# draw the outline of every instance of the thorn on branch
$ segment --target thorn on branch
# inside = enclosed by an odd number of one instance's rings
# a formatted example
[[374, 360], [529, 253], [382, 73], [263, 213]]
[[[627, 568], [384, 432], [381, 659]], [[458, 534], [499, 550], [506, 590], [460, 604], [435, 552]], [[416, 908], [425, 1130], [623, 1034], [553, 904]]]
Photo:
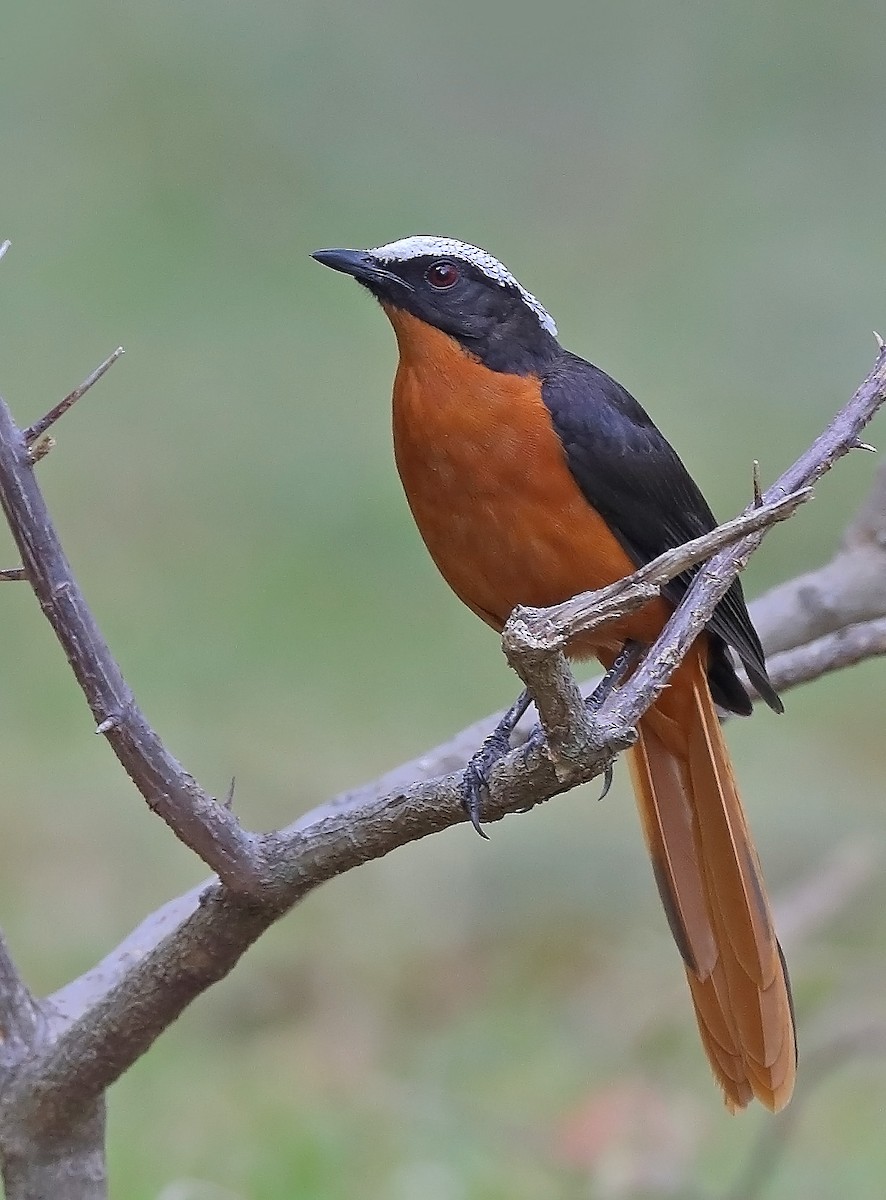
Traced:
[[886, 344], [880, 334], [874, 329], [873, 334], [877, 348], [879, 353], [882, 353], [886, 348]]
[[11, 242], [9, 239], [5, 239], [0, 245], [0, 259], [2, 259], [11, 247]]
[[228, 810], [232, 810], [236, 781], [236, 777], [232, 776], [231, 781], [225, 796], [222, 802], [224, 808]]
[[760, 481], [760, 466], [759, 461], [755, 459], [752, 464], [753, 496], [753, 504], [754, 508], [759, 509], [762, 505], [762, 491]]
[[124, 354], [123, 346], [118, 346], [112, 354], [89, 375], [79, 387], [75, 389], [37, 421], [23, 431], [26, 443], [30, 445], [35, 442], [89, 390], [110, 368]]
[[121, 722], [121, 715], [116, 713], [110, 715], [98, 724], [94, 731], [96, 735], [103, 735], [120, 726]]
[[23, 567], [14, 567], [16, 568], [0, 569], [0, 581], [23, 581], [27, 579], [26, 573]]
[[857, 438], [852, 443], [852, 449], [858, 449], [867, 451], [871, 453], [877, 453], [876, 447]]

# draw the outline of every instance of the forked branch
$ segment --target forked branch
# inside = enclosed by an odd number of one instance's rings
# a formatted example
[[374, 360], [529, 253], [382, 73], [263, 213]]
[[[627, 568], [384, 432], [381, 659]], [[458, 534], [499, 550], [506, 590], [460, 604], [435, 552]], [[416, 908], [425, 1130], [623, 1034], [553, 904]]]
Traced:
[[[568, 779], [587, 751], [625, 737], [660, 694], [683, 657], [709, 621], [714, 610], [765, 535], [771, 521], [717, 552], [698, 572], [679, 607], [630, 679], [594, 714], [590, 716], [569, 679], [564, 679], [564, 661], [552, 668], [549, 654], [540, 654], [531, 638], [523, 636], [520, 610], [515, 611], [504, 632], [504, 648], [535, 699], [560, 774]], [[859, 436], [886, 398], [886, 348], [878, 336], [878, 354], [874, 368], [845, 407], [841, 409], [813, 444], [761, 497], [762, 508], [752, 503], [748, 513], [765, 512], [767, 507], [810, 487], [840, 458], [853, 449], [872, 449]], [[564, 733], [563, 708], [568, 708], [570, 718]]]
[[[0, 1146], [15, 1133], [63, 1128], [88, 1109], [197, 995], [223, 976], [271, 923], [320, 883], [410, 841], [463, 821], [461, 772], [469, 747], [443, 748], [385, 780], [342, 796], [271, 835], [247, 832], [225, 806], [206, 794], [171, 756], [138, 707], [77, 586], [39, 490], [26, 436], [0, 401], [0, 498], [22, 557], [23, 570], [66, 653], [99, 728], [149, 804], [219, 876], [154, 914], [100, 965], [41, 1005], [33, 1005], [0, 943], [0, 1027], [20, 1029], [28, 1048], [13, 1065], [0, 1060], [0, 1087], [4, 1086]], [[541, 613], [518, 612], [509, 627], [508, 648], [533, 686], [543, 719], [556, 731], [551, 754], [544, 747], [512, 753], [494, 772], [484, 818], [488, 821], [531, 806], [603, 771], [613, 754], [629, 742], [634, 723], [659, 692], [770, 524], [787, 516], [808, 494], [807, 489], [838, 457], [860, 444], [860, 432], [886, 396], [886, 354], [881, 346], [874, 372], [814, 444], [748, 514], [697, 543], [668, 554], [611, 589]], [[662, 635], [633, 676], [591, 717], [557, 646], [575, 624], [618, 618], [717, 547]], [[837, 630], [772, 661], [773, 682], [783, 687], [842, 661], [882, 652], [886, 639], [886, 606], [862, 626]], [[63, 412], [67, 398], [26, 432], [36, 438]]]

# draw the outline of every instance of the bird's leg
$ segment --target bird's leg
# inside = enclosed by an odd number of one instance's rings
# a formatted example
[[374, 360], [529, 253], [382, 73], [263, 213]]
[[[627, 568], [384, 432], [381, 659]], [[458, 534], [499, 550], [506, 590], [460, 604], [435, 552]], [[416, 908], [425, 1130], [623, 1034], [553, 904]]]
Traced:
[[[637, 665], [645, 647], [641, 642], [628, 639], [599, 683], [586, 701], [586, 706], [591, 713], [596, 713], [617, 688], [623, 683], [628, 675]], [[614, 775], [614, 759], [610, 759], [605, 768], [603, 790], [598, 798], [598, 802], [605, 798], [611, 787]]]
[[481, 747], [468, 763], [464, 771], [462, 804], [476, 832], [483, 838], [487, 837], [480, 824], [481, 792], [488, 789], [489, 776], [496, 763], [510, 751], [510, 739], [516, 726], [532, 702], [531, 696], [525, 689], [506, 712], [492, 733], [486, 738]]
[[621, 649], [590, 696], [586, 700], [586, 706], [591, 713], [597, 712], [613, 693], [624, 681], [637, 664], [645, 648], [644, 644], [633, 639], [627, 639]]
[[[476, 832], [482, 837], [487, 838], [480, 821], [481, 799], [483, 790], [488, 790], [489, 776], [496, 763], [511, 750], [510, 739], [516, 726], [533, 701], [525, 689], [504, 715], [492, 733], [488, 736], [479, 750], [468, 763], [464, 771], [462, 804]], [[637, 664], [644, 649], [643, 643], [628, 639], [585, 704], [591, 713], [597, 712], [611, 695], [624, 681]], [[527, 740], [524, 750], [527, 754], [545, 737], [541, 726], [536, 726]], [[605, 768], [603, 789], [600, 800], [608, 794], [613, 780], [613, 763], [609, 762]]]

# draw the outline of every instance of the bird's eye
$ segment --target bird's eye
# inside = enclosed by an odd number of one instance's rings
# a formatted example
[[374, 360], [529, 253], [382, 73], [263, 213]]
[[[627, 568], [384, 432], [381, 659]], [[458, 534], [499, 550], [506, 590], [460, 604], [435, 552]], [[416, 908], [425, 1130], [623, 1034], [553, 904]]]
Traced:
[[425, 273], [426, 280], [432, 287], [438, 290], [446, 290], [453, 287], [458, 281], [460, 277], [459, 269], [453, 262], [446, 260], [441, 260], [430, 265]]

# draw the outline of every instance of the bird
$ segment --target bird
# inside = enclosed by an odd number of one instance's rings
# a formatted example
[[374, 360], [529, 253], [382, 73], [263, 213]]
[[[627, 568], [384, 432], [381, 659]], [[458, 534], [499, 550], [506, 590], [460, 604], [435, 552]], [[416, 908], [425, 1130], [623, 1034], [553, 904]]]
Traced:
[[[436, 566], [459, 600], [499, 633], [516, 605], [546, 607], [620, 580], [655, 557], [716, 527], [710, 507], [674, 449], [633, 396], [603, 370], [561, 346], [552, 316], [498, 259], [477, 246], [441, 235], [415, 235], [368, 249], [323, 249], [312, 255], [319, 263], [352, 277], [378, 300], [395, 333], [399, 358], [393, 389], [393, 437], [396, 466], [416, 525]], [[794, 1087], [797, 1058], [794, 1014], [789, 977], [715, 706], [747, 716], [753, 705], [729, 654], [734, 650], [757, 694], [777, 713], [784, 708], [767, 675], [764, 653], [736, 579], [654, 705], [638, 722], [636, 743], [627, 750], [630, 774], [656, 882], [669, 926], [683, 961], [703, 1047], [730, 1112], [745, 1108], [755, 1097], [773, 1112], [786, 1106]], [[624, 661], [625, 647], [652, 645], [690, 584], [696, 568], [677, 577], [640, 610], [592, 634], [578, 635], [566, 648], [571, 658], [595, 657], [610, 671]]]

